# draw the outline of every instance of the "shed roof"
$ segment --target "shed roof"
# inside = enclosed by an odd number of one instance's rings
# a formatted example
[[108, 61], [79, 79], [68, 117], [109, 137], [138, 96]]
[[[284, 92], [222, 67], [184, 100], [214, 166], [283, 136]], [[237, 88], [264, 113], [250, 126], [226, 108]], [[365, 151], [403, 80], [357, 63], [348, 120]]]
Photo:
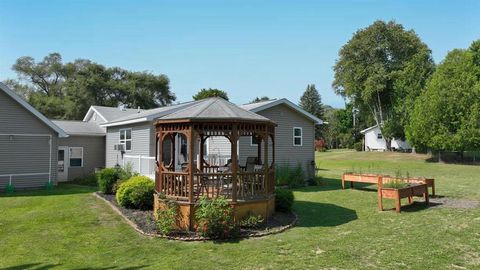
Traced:
[[106, 134], [105, 130], [100, 127], [95, 123], [93, 122], [75, 121], [53, 120], [52, 122], [54, 123], [62, 129], [69, 135], [73, 135], [96, 136], [105, 136]]
[[363, 134], [369, 131], [378, 127], [378, 125], [373, 125], [375, 126], [372, 126], [360, 131], [361, 134]]
[[224, 121], [228, 120], [233, 121], [272, 122], [271, 120], [255, 113], [242, 108], [219, 97], [213, 97], [211, 98], [203, 99], [194, 103], [187, 107], [159, 118], [158, 120], [178, 120], [182, 119], [189, 120], [201, 120]]

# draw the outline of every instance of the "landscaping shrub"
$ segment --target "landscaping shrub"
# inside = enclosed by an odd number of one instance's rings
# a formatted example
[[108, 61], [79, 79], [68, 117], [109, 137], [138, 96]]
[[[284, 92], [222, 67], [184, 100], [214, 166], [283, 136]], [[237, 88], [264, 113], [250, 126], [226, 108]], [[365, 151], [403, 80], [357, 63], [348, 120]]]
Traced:
[[240, 222], [240, 227], [245, 228], [253, 228], [251, 229], [259, 228], [262, 223], [264, 223], [264, 218], [260, 215], [253, 215], [251, 212], [250, 214], [244, 217]]
[[132, 163], [128, 162], [123, 168], [121, 167], [116, 167], [117, 173], [117, 180], [113, 186], [112, 189], [113, 194], [115, 194], [120, 185], [124, 182], [135, 176], [139, 176], [139, 173], [133, 171], [133, 167]]
[[98, 186], [100, 191], [106, 194], [114, 194], [114, 192], [113, 188], [118, 179], [118, 173], [117, 169], [113, 168], [107, 168], [103, 169], [97, 173], [97, 178]]
[[359, 152], [363, 151], [363, 143], [361, 142], [356, 142], [354, 145], [354, 149]]
[[156, 214], [156, 222], [157, 228], [160, 233], [164, 235], [169, 235], [175, 228], [175, 227], [177, 220], [177, 215], [178, 207], [176, 203], [172, 202], [166, 202], [165, 207], [164, 209], [160, 209], [156, 211], [155, 216]]
[[227, 238], [233, 236], [238, 232], [238, 227], [234, 224], [233, 209], [224, 197], [220, 197], [213, 199], [209, 199], [206, 197], [202, 197], [199, 201], [195, 214], [196, 223], [195, 228], [199, 235], [215, 238]]
[[286, 189], [278, 188], [276, 189], [275, 190], [275, 205], [276, 211], [284, 212], [288, 212], [291, 211], [294, 200], [294, 196], [292, 191]]
[[118, 189], [116, 195], [117, 202], [122, 206], [128, 208], [133, 208], [145, 210], [151, 209], [153, 208], [153, 204], [154, 182], [149, 178], [145, 176], [135, 176], [121, 184]]
[[293, 168], [288, 165], [280, 165], [276, 167], [276, 174], [275, 172], [276, 180], [276, 185], [279, 186], [300, 187], [305, 185], [305, 178], [304, 171], [302, 165], [299, 163]]

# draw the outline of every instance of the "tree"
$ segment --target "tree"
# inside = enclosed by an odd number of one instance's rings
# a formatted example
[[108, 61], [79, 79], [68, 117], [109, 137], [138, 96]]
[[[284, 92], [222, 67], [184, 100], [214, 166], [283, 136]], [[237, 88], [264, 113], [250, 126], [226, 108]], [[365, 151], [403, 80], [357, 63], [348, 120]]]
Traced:
[[[308, 85], [305, 91], [301, 97], [299, 106], [308, 112], [320, 119], [324, 119], [324, 111], [323, 106], [320, 95], [316, 89], [314, 84], [310, 84], [312, 85]], [[322, 135], [322, 129], [320, 125], [316, 127], [315, 137], [319, 139]]]
[[116, 106], [121, 103], [134, 108], [139, 107], [148, 109], [166, 105], [175, 100], [175, 95], [170, 92], [168, 79], [164, 74], [157, 75], [146, 72], [132, 72], [116, 67], [107, 67], [85, 59], [80, 59], [64, 64], [60, 54], [52, 53], [38, 63], [31, 57], [22, 57], [18, 59], [12, 68], [19, 76], [19, 81], [10, 80], [6, 81], [31, 104], [37, 109], [48, 117], [56, 119], [81, 119], [91, 105]]
[[195, 100], [199, 100], [211, 97], [220, 97], [226, 100], [229, 100], [227, 93], [225, 91], [218, 89], [207, 88], [209, 89], [202, 88], [198, 93], [191, 97]]
[[407, 127], [406, 132], [408, 140], [416, 147], [426, 147], [436, 150], [461, 151], [480, 149], [480, 40], [473, 43], [467, 50], [456, 49], [450, 52], [439, 66], [428, 83], [425, 90], [415, 103], [410, 123]]
[[392, 21], [388, 22], [377, 21], [368, 27], [357, 31], [349, 42], [343, 46], [339, 53], [339, 58], [334, 66], [335, 78], [332, 85], [336, 93], [345, 97], [352, 101], [355, 107], [370, 111], [376, 124], [381, 128], [389, 151], [391, 148], [391, 140], [396, 137], [400, 138], [404, 137], [404, 130], [414, 101], [421, 93], [423, 87], [434, 70], [434, 65], [429, 48], [420, 39], [413, 30], [405, 31], [403, 26]]
[[266, 96], [261, 96], [263, 97], [257, 97], [248, 103], [257, 103], [265, 101], [269, 101], [270, 99], [270, 98]]

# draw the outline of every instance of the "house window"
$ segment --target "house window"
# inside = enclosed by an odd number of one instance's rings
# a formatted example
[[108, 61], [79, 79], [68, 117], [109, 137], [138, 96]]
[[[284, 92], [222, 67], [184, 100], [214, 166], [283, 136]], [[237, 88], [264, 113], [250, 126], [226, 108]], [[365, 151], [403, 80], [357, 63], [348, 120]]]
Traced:
[[131, 128], [129, 129], [120, 129], [120, 134], [119, 143], [123, 145], [124, 145], [125, 152], [126, 151], [131, 151], [132, 149], [132, 130]]
[[69, 150], [69, 163], [70, 167], [83, 167], [83, 147], [70, 147]]
[[251, 139], [251, 146], [258, 146], [258, 139], [259, 139], [255, 134], [250, 137]]
[[302, 146], [303, 142], [303, 132], [301, 127], [294, 127], [293, 130], [293, 145], [296, 146]]
[[381, 133], [378, 133], [377, 135], [377, 139], [383, 139], [383, 137]]

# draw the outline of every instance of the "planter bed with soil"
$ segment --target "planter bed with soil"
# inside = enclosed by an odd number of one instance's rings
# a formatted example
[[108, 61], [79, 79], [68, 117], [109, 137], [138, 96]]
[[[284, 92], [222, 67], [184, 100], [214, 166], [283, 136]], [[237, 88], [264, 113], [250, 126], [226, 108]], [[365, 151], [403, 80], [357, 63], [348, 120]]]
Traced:
[[413, 203], [413, 197], [415, 196], [419, 197], [423, 197], [427, 206], [428, 206], [429, 202], [428, 188], [427, 184], [420, 184], [410, 183], [403, 187], [386, 187], [380, 186], [378, 189], [378, 206], [380, 211], [383, 211], [383, 198], [391, 199], [395, 199], [395, 209], [398, 214], [401, 210], [401, 198], [408, 198], [409, 205]]
[[[216, 240], [207, 237], [203, 237], [194, 232], [176, 231], [168, 235], [163, 235], [158, 233], [152, 209], [146, 211], [135, 209], [128, 209], [123, 207], [118, 204], [114, 195], [109, 195], [98, 192], [92, 194], [107, 203], [114, 211], [121, 215], [130, 226], [140, 233], [147, 236], [164, 238], [174, 240], [189, 241], [193, 241]], [[240, 232], [236, 238], [236, 239], [255, 237], [259, 237], [282, 232], [296, 224], [297, 220], [297, 216], [293, 213], [289, 213], [275, 212], [269, 219], [257, 228], [240, 228]]]

